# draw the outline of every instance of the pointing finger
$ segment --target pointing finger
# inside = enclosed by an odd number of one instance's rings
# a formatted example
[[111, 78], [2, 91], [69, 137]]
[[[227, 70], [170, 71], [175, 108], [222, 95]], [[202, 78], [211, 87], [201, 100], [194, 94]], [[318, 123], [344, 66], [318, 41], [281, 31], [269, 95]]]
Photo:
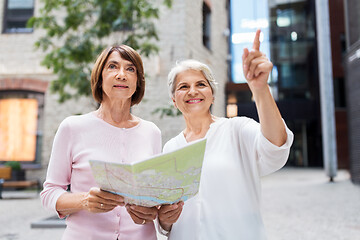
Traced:
[[254, 50], [258, 50], [259, 52], [260, 48], [260, 35], [261, 31], [259, 28], [256, 32], [253, 44], [253, 48]]

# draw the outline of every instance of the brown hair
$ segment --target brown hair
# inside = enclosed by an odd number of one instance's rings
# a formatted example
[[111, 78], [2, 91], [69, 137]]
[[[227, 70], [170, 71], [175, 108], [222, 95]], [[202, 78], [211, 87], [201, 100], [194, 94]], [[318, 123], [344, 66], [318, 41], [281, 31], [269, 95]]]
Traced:
[[94, 98], [98, 103], [102, 102], [103, 98], [102, 81], [103, 83], [102, 74], [103, 70], [106, 62], [110, 54], [115, 51], [119, 52], [120, 56], [124, 59], [133, 63], [137, 71], [137, 85], [135, 93], [131, 96], [131, 106], [140, 103], [144, 95], [145, 89], [145, 79], [142, 59], [138, 53], [132, 48], [126, 45], [121, 45], [119, 46], [114, 46], [104, 49], [97, 59], [91, 73], [91, 85], [92, 93]]

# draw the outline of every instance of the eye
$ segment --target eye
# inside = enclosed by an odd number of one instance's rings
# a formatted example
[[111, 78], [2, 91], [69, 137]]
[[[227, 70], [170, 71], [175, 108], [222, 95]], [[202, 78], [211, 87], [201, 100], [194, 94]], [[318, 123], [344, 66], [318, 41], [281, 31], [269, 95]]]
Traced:
[[206, 86], [208, 86], [204, 83], [202, 82], [197, 85], [203, 87]]
[[116, 67], [116, 65], [114, 64], [109, 64], [108, 67], [110, 69], [115, 69]]
[[133, 67], [128, 67], [127, 70], [131, 72], [135, 72], [137, 70]]
[[186, 89], [188, 87], [186, 85], [182, 85], [177, 88], [179, 89]]

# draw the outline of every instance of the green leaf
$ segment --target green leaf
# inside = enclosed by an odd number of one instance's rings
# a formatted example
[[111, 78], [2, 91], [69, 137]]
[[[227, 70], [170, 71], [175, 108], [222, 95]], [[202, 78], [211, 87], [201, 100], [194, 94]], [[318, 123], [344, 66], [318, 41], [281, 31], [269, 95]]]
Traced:
[[165, 116], [173, 117], [178, 116], [183, 114], [176, 108], [172, 105], [168, 104], [170, 105], [163, 107], [159, 107], [154, 110], [151, 114], [159, 114], [160, 112], [160, 118], [163, 118]]
[[[69, 99], [91, 94], [90, 83], [91, 68], [96, 58], [105, 46], [103, 42], [108, 42], [108, 37], [115, 31], [124, 31], [124, 39], [118, 39], [117, 45], [123, 43], [135, 48], [141, 54], [148, 56], [158, 53], [159, 49], [155, 43], [159, 40], [156, 28], [152, 20], [159, 18], [159, 6], [155, 4], [157, 1], [139, 0], [40, 0], [43, 7], [39, 10], [40, 16], [30, 18], [27, 24], [28, 27], [36, 28], [45, 30], [45, 34], [38, 39], [35, 43], [36, 48], [46, 53], [42, 61], [42, 65], [50, 69], [57, 75], [57, 79], [51, 82], [51, 92], [59, 94], [59, 101], [63, 102]], [[172, 0], [164, 0], [163, 4], [171, 8]], [[173, 114], [164, 110], [162, 114]], [[70, 94], [69, 87], [73, 89]]]

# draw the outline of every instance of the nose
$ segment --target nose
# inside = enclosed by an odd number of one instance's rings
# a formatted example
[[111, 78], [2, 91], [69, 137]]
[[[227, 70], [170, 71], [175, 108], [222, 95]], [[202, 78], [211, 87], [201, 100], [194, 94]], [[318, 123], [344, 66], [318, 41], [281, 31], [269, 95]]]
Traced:
[[195, 87], [197, 86], [190, 86], [188, 94], [192, 96], [196, 95], [198, 92], [197, 88]]
[[116, 75], [116, 79], [121, 80], [125, 80], [125, 72], [123, 68], [121, 68], [117, 71]]

